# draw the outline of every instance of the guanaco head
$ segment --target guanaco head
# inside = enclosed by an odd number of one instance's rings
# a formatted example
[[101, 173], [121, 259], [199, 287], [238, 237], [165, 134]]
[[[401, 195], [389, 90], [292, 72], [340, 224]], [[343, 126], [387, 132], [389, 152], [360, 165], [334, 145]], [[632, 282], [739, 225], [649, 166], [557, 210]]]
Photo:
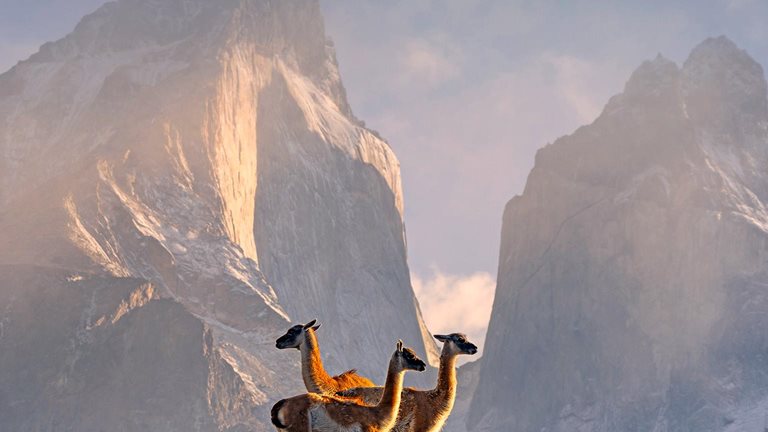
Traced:
[[308, 323], [303, 325], [300, 324], [292, 326], [285, 334], [276, 340], [276, 347], [279, 349], [287, 349], [291, 348], [300, 349], [300, 345], [304, 340], [304, 333], [310, 329], [315, 331], [320, 327], [320, 323], [316, 325], [316, 320], [313, 320]]
[[397, 344], [397, 348], [392, 357], [395, 368], [400, 371], [407, 370], [425, 371], [426, 365], [416, 354], [411, 348], [404, 348], [402, 340], [399, 340]]
[[444, 343], [443, 352], [450, 355], [466, 354], [473, 355], [478, 352], [477, 346], [467, 340], [466, 335], [459, 333], [453, 333], [448, 335], [433, 335], [436, 339]]

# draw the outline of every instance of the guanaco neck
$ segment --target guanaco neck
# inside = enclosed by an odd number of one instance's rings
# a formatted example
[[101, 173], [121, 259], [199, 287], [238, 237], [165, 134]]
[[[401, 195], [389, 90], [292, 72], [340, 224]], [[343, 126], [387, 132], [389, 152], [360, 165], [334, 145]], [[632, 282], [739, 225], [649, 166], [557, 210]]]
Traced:
[[446, 406], [452, 406], [456, 395], [457, 382], [456, 373], [456, 367], [457, 355], [452, 353], [447, 352], [447, 347], [444, 347], [441, 354], [436, 391], [442, 398]]
[[394, 421], [400, 406], [404, 375], [405, 371], [397, 367], [394, 358], [390, 361], [382, 396], [376, 408], [383, 414], [383, 422]]
[[300, 346], [302, 357], [302, 376], [306, 387], [310, 392], [324, 394], [331, 392], [332, 389], [328, 389], [328, 384], [331, 378], [325, 370], [322, 361], [316, 336], [313, 329], [307, 329], [304, 333], [304, 341]]

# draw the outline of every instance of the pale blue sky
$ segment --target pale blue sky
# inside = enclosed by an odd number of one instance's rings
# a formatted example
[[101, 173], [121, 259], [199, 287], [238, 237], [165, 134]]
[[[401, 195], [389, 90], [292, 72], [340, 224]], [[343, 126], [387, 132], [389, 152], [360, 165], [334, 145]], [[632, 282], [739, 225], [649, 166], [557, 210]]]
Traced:
[[[404, 183], [411, 269], [428, 282], [434, 272], [461, 276], [480, 271], [495, 277], [501, 216], [505, 201], [521, 192], [536, 149], [594, 119], [608, 98], [621, 90], [632, 69], [659, 52], [680, 63], [693, 46], [706, 37], [725, 34], [762, 63], [768, 62], [768, 0], [650, 1], [540, 1], [404, 0], [396, 1], [322, 0], [329, 35], [336, 43], [342, 74], [355, 113], [388, 139], [401, 160]], [[72, 29], [82, 15], [94, 10], [103, 0], [0, 0], [0, 71], [32, 53], [43, 42], [59, 38]]]

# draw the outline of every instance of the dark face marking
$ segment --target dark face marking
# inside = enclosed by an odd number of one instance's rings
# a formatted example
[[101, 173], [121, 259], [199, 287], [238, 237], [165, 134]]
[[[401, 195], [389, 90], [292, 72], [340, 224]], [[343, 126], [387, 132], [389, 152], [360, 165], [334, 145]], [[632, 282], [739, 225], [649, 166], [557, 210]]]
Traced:
[[452, 342], [459, 350], [460, 354], [467, 354], [472, 355], [476, 354], [478, 350], [476, 345], [468, 341], [466, 335], [461, 333], [453, 333], [448, 335], [435, 335], [435, 338], [443, 342]]
[[282, 336], [276, 340], [276, 347], [279, 349], [298, 348], [302, 341], [301, 338], [303, 334], [304, 328], [302, 325], [297, 325], [292, 327]]
[[403, 348], [400, 354], [405, 361], [406, 368], [409, 369], [419, 371], [424, 371], [426, 368], [426, 364], [418, 357], [414, 351], [409, 348]]
[[472, 355], [477, 354], [478, 350], [477, 346], [467, 341], [463, 341], [465, 342], [460, 342], [456, 343], [457, 347], [461, 350], [462, 353]]

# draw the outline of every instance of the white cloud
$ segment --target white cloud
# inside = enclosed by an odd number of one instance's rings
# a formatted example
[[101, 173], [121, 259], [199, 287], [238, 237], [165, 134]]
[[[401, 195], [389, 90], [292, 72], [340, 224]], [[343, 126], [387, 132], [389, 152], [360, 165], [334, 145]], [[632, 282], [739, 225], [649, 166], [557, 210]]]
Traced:
[[401, 85], [416, 85], [422, 87], [434, 88], [459, 76], [460, 72], [460, 56], [458, 52], [447, 49], [445, 44], [424, 39], [411, 39], [406, 44], [400, 60], [401, 66], [401, 72], [398, 76]]
[[426, 279], [415, 274], [411, 275], [413, 287], [419, 302], [422, 313], [431, 332], [439, 334], [458, 332], [467, 334], [468, 338], [482, 350], [493, 303], [496, 282], [490, 274], [485, 272], [478, 272], [467, 275], [454, 275], [444, 273], [434, 267], [431, 274]]

